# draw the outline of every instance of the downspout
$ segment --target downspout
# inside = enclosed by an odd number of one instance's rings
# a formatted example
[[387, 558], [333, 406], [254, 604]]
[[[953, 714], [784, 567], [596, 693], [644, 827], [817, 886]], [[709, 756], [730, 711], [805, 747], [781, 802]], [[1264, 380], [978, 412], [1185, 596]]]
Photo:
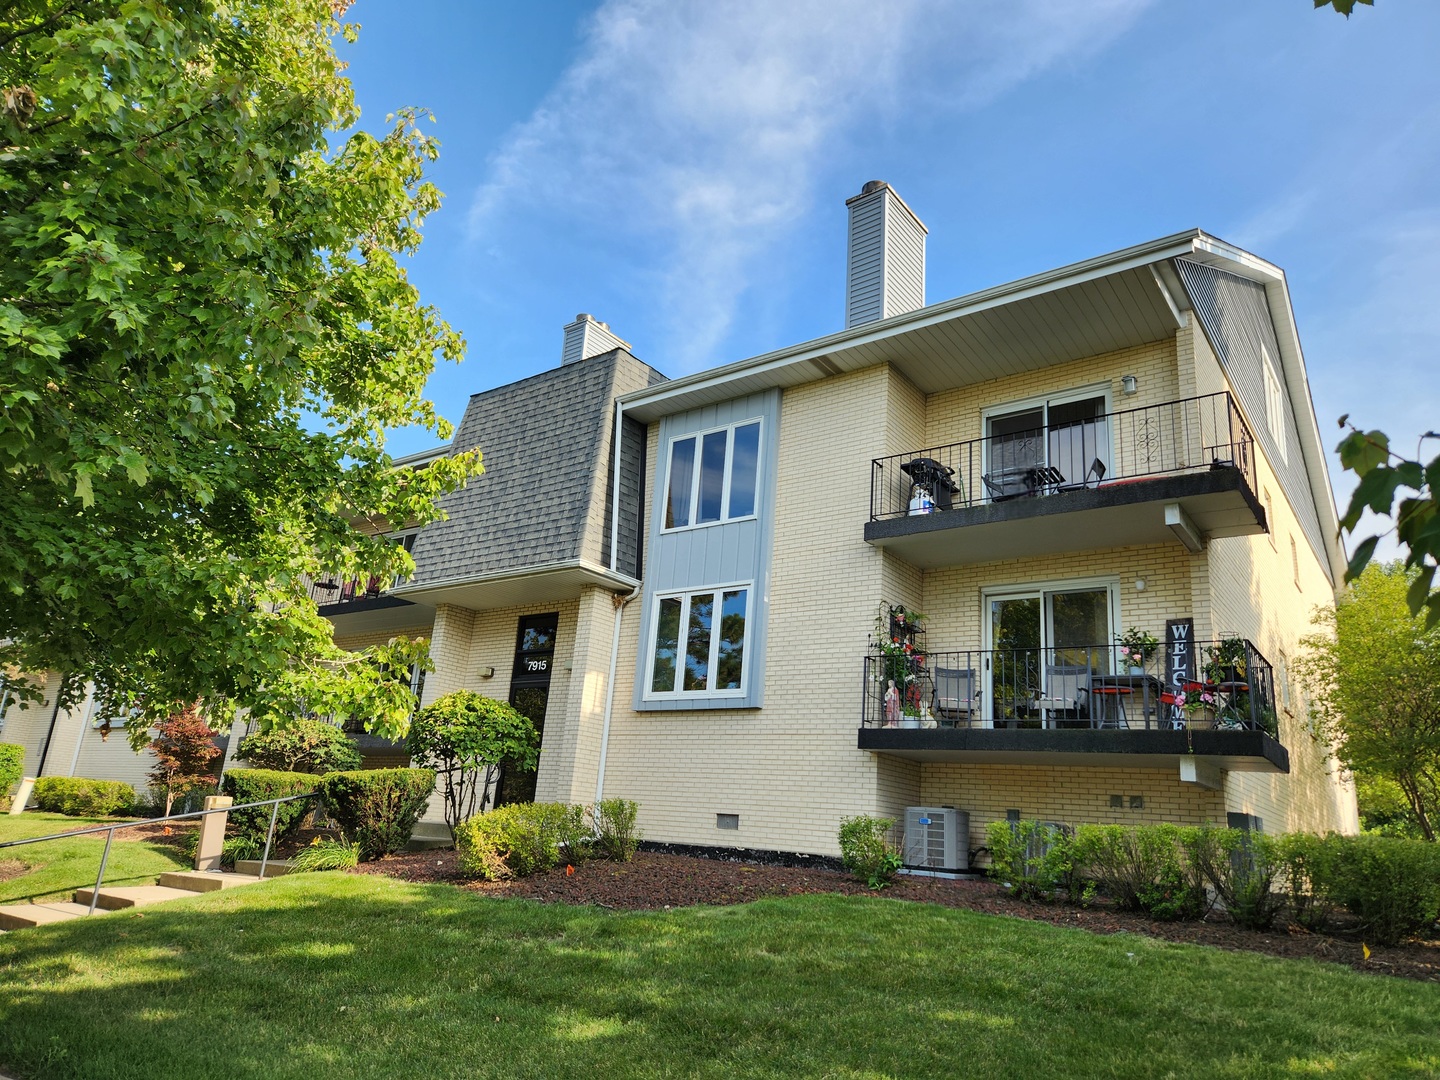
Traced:
[[[594, 805], [598, 806], [603, 797], [605, 773], [613, 708], [615, 678], [618, 664], [618, 653], [624, 608], [639, 595], [643, 585], [638, 584], [628, 595], [613, 594], [612, 601], [615, 608], [611, 653], [608, 671]], [[622, 442], [623, 438], [623, 403], [617, 399], [614, 426], [614, 454], [610, 569], [615, 572], [618, 559], [618, 545], [620, 506]]]
[[96, 703], [96, 696], [93, 686], [86, 711], [77, 737], [68, 775], [74, 778], [83, 745], [85, 735], [89, 728], [94, 715]]
[[603, 797], [605, 773], [610, 729], [613, 710], [614, 686], [617, 667], [621, 628], [624, 608], [641, 593], [642, 586], [638, 585], [627, 595], [614, 594], [612, 598], [615, 610], [612, 645], [602, 726], [601, 740], [594, 805], [598, 806]]
[[61, 676], [57, 685], [55, 702], [49, 726], [41, 752], [39, 764], [35, 774], [36, 778], [43, 776], [52, 742], [65, 685], [65, 677]]

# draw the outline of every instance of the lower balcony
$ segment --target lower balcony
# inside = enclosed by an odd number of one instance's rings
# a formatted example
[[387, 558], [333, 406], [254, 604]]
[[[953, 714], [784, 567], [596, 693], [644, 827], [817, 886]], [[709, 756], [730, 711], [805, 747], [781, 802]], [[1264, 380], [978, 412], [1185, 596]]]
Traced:
[[308, 588], [310, 596], [316, 603], [319, 614], [331, 620], [339, 634], [404, 628], [429, 623], [433, 618], [433, 608], [393, 595], [390, 590], [401, 580], [388, 580], [375, 576], [363, 578], [345, 578], [332, 574], [326, 574], [310, 582]]
[[858, 748], [921, 761], [1138, 768], [1179, 768], [1183, 778], [1216, 787], [1219, 771], [1289, 772], [1288, 752], [1278, 740], [1272, 667], [1249, 641], [1234, 639], [1188, 643], [1183, 655], [1158, 653], [1135, 665], [1117, 645], [944, 651], [866, 657], [864, 665], [864, 697]]

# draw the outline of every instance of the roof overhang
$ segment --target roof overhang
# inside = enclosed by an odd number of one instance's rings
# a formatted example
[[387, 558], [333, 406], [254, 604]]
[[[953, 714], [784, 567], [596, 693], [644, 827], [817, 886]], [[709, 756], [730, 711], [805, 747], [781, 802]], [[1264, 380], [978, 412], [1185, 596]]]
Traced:
[[888, 362], [926, 394], [1169, 338], [1186, 322], [1193, 305], [1172, 263], [1182, 255], [1256, 281], [1265, 287], [1313, 496], [1327, 540], [1326, 555], [1336, 582], [1342, 580], [1345, 561], [1326, 455], [1320, 436], [1284, 272], [1279, 267], [1196, 228], [737, 362], [686, 376], [620, 397], [623, 414], [645, 423], [676, 413], [775, 388], [788, 388]]
[[1191, 230], [1146, 243], [724, 366], [673, 380], [620, 398], [626, 415], [646, 423], [673, 413], [777, 387], [790, 387], [883, 363], [891, 363], [925, 394], [1167, 338], [1183, 324], [1188, 303], [1175, 275], [1159, 272], [1175, 257], [1194, 254], [1205, 234]]
[[413, 602], [433, 606], [447, 604], [474, 610], [486, 610], [571, 600], [579, 596], [583, 587], [596, 586], [616, 592], [631, 592], [639, 586], [638, 580], [582, 559], [543, 564], [489, 574], [454, 578], [436, 582], [406, 584], [393, 589], [393, 594]]

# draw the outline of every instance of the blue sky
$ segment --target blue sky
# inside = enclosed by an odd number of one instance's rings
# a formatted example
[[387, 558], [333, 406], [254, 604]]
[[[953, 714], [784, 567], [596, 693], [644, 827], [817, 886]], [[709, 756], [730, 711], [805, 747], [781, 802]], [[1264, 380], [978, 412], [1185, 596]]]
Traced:
[[[1440, 368], [1440, 4], [1383, 0], [1346, 20], [1305, 0], [1013, 0], [1005, 4], [926, 0], [736, 0], [722, 4], [653, 0], [528, 4], [360, 0], [349, 14], [362, 28], [358, 45], [341, 47], [369, 129], [402, 104], [433, 109], [443, 152], [430, 176], [447, 195], [408, 271], [424, 295], [469, 341], [465, 363], [440, 367], [428, 388], [443, 415], [458, 422], [468, 395], [557, 364], [563, 325], [582, 310], [608, 322], [641, 358], [674, 376], [835, 331], [842, 323], [846, 199], [872, 177], [890, 181], [929, 226], [927, 301], [941, 300], [1197, 225], [1287, 270], [1323, 439], [1333, 447], [1340, 413], [1386, 431], [1411, 454], [1419, 432], [1440, 427]], [[431, 441], [420, 432], [396, 432], [392, 453], [422, 449]], [[1350, 485], [1332, 460], [1332, 476], [1343, 495]]]

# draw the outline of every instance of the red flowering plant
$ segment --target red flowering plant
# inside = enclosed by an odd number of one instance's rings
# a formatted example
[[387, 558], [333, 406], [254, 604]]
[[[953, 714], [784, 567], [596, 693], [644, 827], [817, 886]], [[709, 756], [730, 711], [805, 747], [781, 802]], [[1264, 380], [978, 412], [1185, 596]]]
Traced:
[[882, 604], [877, 616], [871, 643], [880, 658], [879, 675], [882, 694], [892, 681], [899, 692], [904, 712], [908, 715], [919, 715], [923, 691], [917, 678], [925, 672], [926, 656], [915, 639], [923, 630], [924, 615], [901, 606]]

